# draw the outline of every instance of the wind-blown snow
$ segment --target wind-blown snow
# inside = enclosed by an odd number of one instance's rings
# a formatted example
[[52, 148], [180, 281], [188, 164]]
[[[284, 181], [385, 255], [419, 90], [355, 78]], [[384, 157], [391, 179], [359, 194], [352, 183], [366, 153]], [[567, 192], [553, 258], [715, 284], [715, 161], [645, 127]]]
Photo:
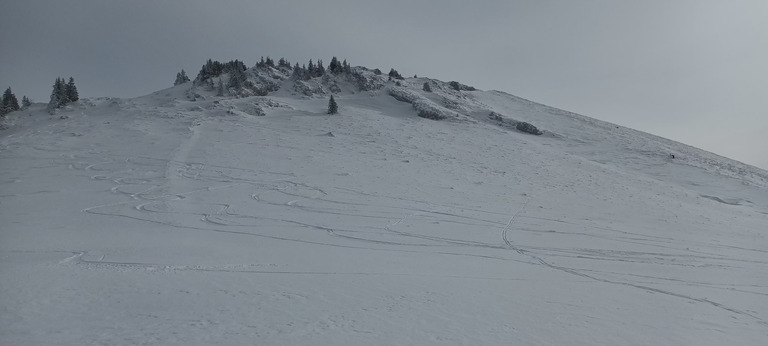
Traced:
[[[69, 110], [50, 117], [41, 107], [15, 114], [13, 127], [0, 133], [0, 345], [150, 344], [165, 345], [253, 344], [274, 345], [417, 345], [440, 344], [573, 345], [764, 345], [768, 337], [768, 172], [654, 136], [532, 103], [500, 92], [418, 92], [425, 79], [403, 81], [428, 101], [456, 111], [456, 119], [438, 122], [417, 117], [410, 104], [397, 101], [382, 90], [337, 95], [341, 114], [326, 116], [327, 98], [299, 97], [285, 90], [268, 97], [187, 100], [189, 83], [133, 100], [84, 100]], [[532, 137], [488, 119], [489, 111], [536, 125], [545, 135]], [[255, 116], [254, 106], [267, 116]]]

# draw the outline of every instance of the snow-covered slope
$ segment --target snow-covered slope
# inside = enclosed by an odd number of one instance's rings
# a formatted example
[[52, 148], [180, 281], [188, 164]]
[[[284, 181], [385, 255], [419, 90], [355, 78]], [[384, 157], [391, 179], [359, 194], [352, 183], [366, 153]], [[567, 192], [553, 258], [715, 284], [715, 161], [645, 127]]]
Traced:
[[[280, 88], [267, 96], [215, 97], [213, 90], [184, 84], [140, 98], [83, 100], [52, 117], [41, 106], [11, 114], [0, 136], [0, 345], [153, 344], [162, 345], [256, 344], [273, 345], [358, 345], [499, 344], [528, 345], [764, 345], [768, 335], [768, 172], [662, 138], [540, 105], [496, 91], [455, 91], [445, 82], [412, 77], [397, 84], [361, 69], [362, 78], [314, 80], [297, 84], [289, 78], [272, 78]], [[447, 118], [439, 122], [417, 117], [420, 104], [435, 108]], [[535, 125], [545, 133], [537, 137], [514, 130], [514, 124], [522, 121]], [[341, 113], [326, 116], [327, 95], [334, 91]], [[432, 83], [432, 92], [422, 91], [423, 83]]]

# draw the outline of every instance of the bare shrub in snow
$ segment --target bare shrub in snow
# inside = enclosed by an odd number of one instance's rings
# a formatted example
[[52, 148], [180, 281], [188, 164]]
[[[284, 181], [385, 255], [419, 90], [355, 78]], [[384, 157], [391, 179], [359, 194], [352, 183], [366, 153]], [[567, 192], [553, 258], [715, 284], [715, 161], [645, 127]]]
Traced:
[[441, 108], [433, 102], [410, 90], [400, 87], [393, 87], [388, 89], [388, 94], [399, 101], [404, 102], [411, 103], [414, 108], [417, 112], [417, 115], [424, 118], [435, 120], [439, 120], [447, 118], [447, 117]]
[[327, 94], [326, 92], [320, 84], [315, 81], [302, 81], [298, 80], [294, 82], [294, 91], [298, 92], [306, 96], [321, 95]]
[[388, 94], [397, 100], [403, 102], [412, 103], [420, 97], [419, 95], [412, 91], [405, 88], [396, 87], [388, 88]]
[[453, 110], [462, 110], [462, 107], [460, 103], [454, 100], [447, 98], [443, 98], [442, 102], [445, 108], [447, 108]]
[[514, 128], [522, 132], [537, 135], [541, 135], [544, 133], [530, 123], [519, 121], [507, 118], [504, 115], [491, 111], [488, 116], [491, 120], [497, 121], [499, 126], [511, 129]]
[[416, 110], [419, 117], [435, 120], [441, 120], [447, 118], [443, 111], [436, 105], [427, 99], [421, 98], [413, 102], [413, 106]]
[[312, 90], [304, 81], [298, 80], [294, 82], [294, 91], [295, 91], [302, 94], [306, 96], [311, 96], [313, 95]]
[[457, 91], [473, 91], [477, 90], [476, 88], [462, 84], [456, 81], [452, 81], [448, 83], [451, 88]]
[[370, 91], [379, 90], [385, 86], [385, 82], [381, 76], [381, 71], [377, 74], [375, 69], [372, 74], [365, 68], [356, 67], [351, 70], [348, 78], [359, 90], [364, 91]]
[[518, 122], [516, 125], [516, 129], [522, 132], [536, 135], [540, 135], [544, 133], [540, 131], [535, 127], [535, 126], [529, 123], [525, 122]]
[[250, 115], [257, 116], [265, 116], [266, 114], [263, 108], [258, 104], [255, 103], [251, 103], [244, 107], [243, 112]]
[[338, 84], [338, 80], [337, 80], [336, 76], [329, 73], [326, 73], [321, 79], [323, 85], [326, 85], [328, 89], [331, 93], [341, 93], [341, 88]]

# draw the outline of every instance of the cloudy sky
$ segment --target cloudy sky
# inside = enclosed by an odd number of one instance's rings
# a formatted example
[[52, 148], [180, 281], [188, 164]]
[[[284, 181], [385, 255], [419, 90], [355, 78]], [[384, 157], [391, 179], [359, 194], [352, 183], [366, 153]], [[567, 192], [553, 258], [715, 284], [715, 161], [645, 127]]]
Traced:
[[205, 60], [241, 59], [250, 67], [263, 55], [302, 63], [319, 57], [327, 63], [333, 55], [354, 64], [386, 70], [393, 67], [406, 76], [415, 75], [457, 81], [486, 90], [495, 89], [571, 111], [670, 138], [768, 169], [768, 3], [764, 0], [654, 0], [632, 1], [610, 0], [559, 1], [537, 0], [392, 0], [382, 1], [348, 0], [299, 1], [283, 0], [3, 0], [0, 15], [0, 87], [11, 86], [17, 96], [27, 95], [35, 101], [47, 102], [54, 78], [74, 76], [82, 96], [138, 97], [172, 85], [176, 73], [183, 68], [193, 78]]

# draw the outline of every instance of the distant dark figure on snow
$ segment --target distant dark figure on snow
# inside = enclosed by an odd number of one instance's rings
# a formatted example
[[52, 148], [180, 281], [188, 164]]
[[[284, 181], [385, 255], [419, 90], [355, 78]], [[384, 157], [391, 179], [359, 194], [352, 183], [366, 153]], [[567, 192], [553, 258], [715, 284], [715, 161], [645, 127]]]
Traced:
[[675, 159], [675, 155], [674, 154], [670, 154], [671, 158], [674, 159]]

